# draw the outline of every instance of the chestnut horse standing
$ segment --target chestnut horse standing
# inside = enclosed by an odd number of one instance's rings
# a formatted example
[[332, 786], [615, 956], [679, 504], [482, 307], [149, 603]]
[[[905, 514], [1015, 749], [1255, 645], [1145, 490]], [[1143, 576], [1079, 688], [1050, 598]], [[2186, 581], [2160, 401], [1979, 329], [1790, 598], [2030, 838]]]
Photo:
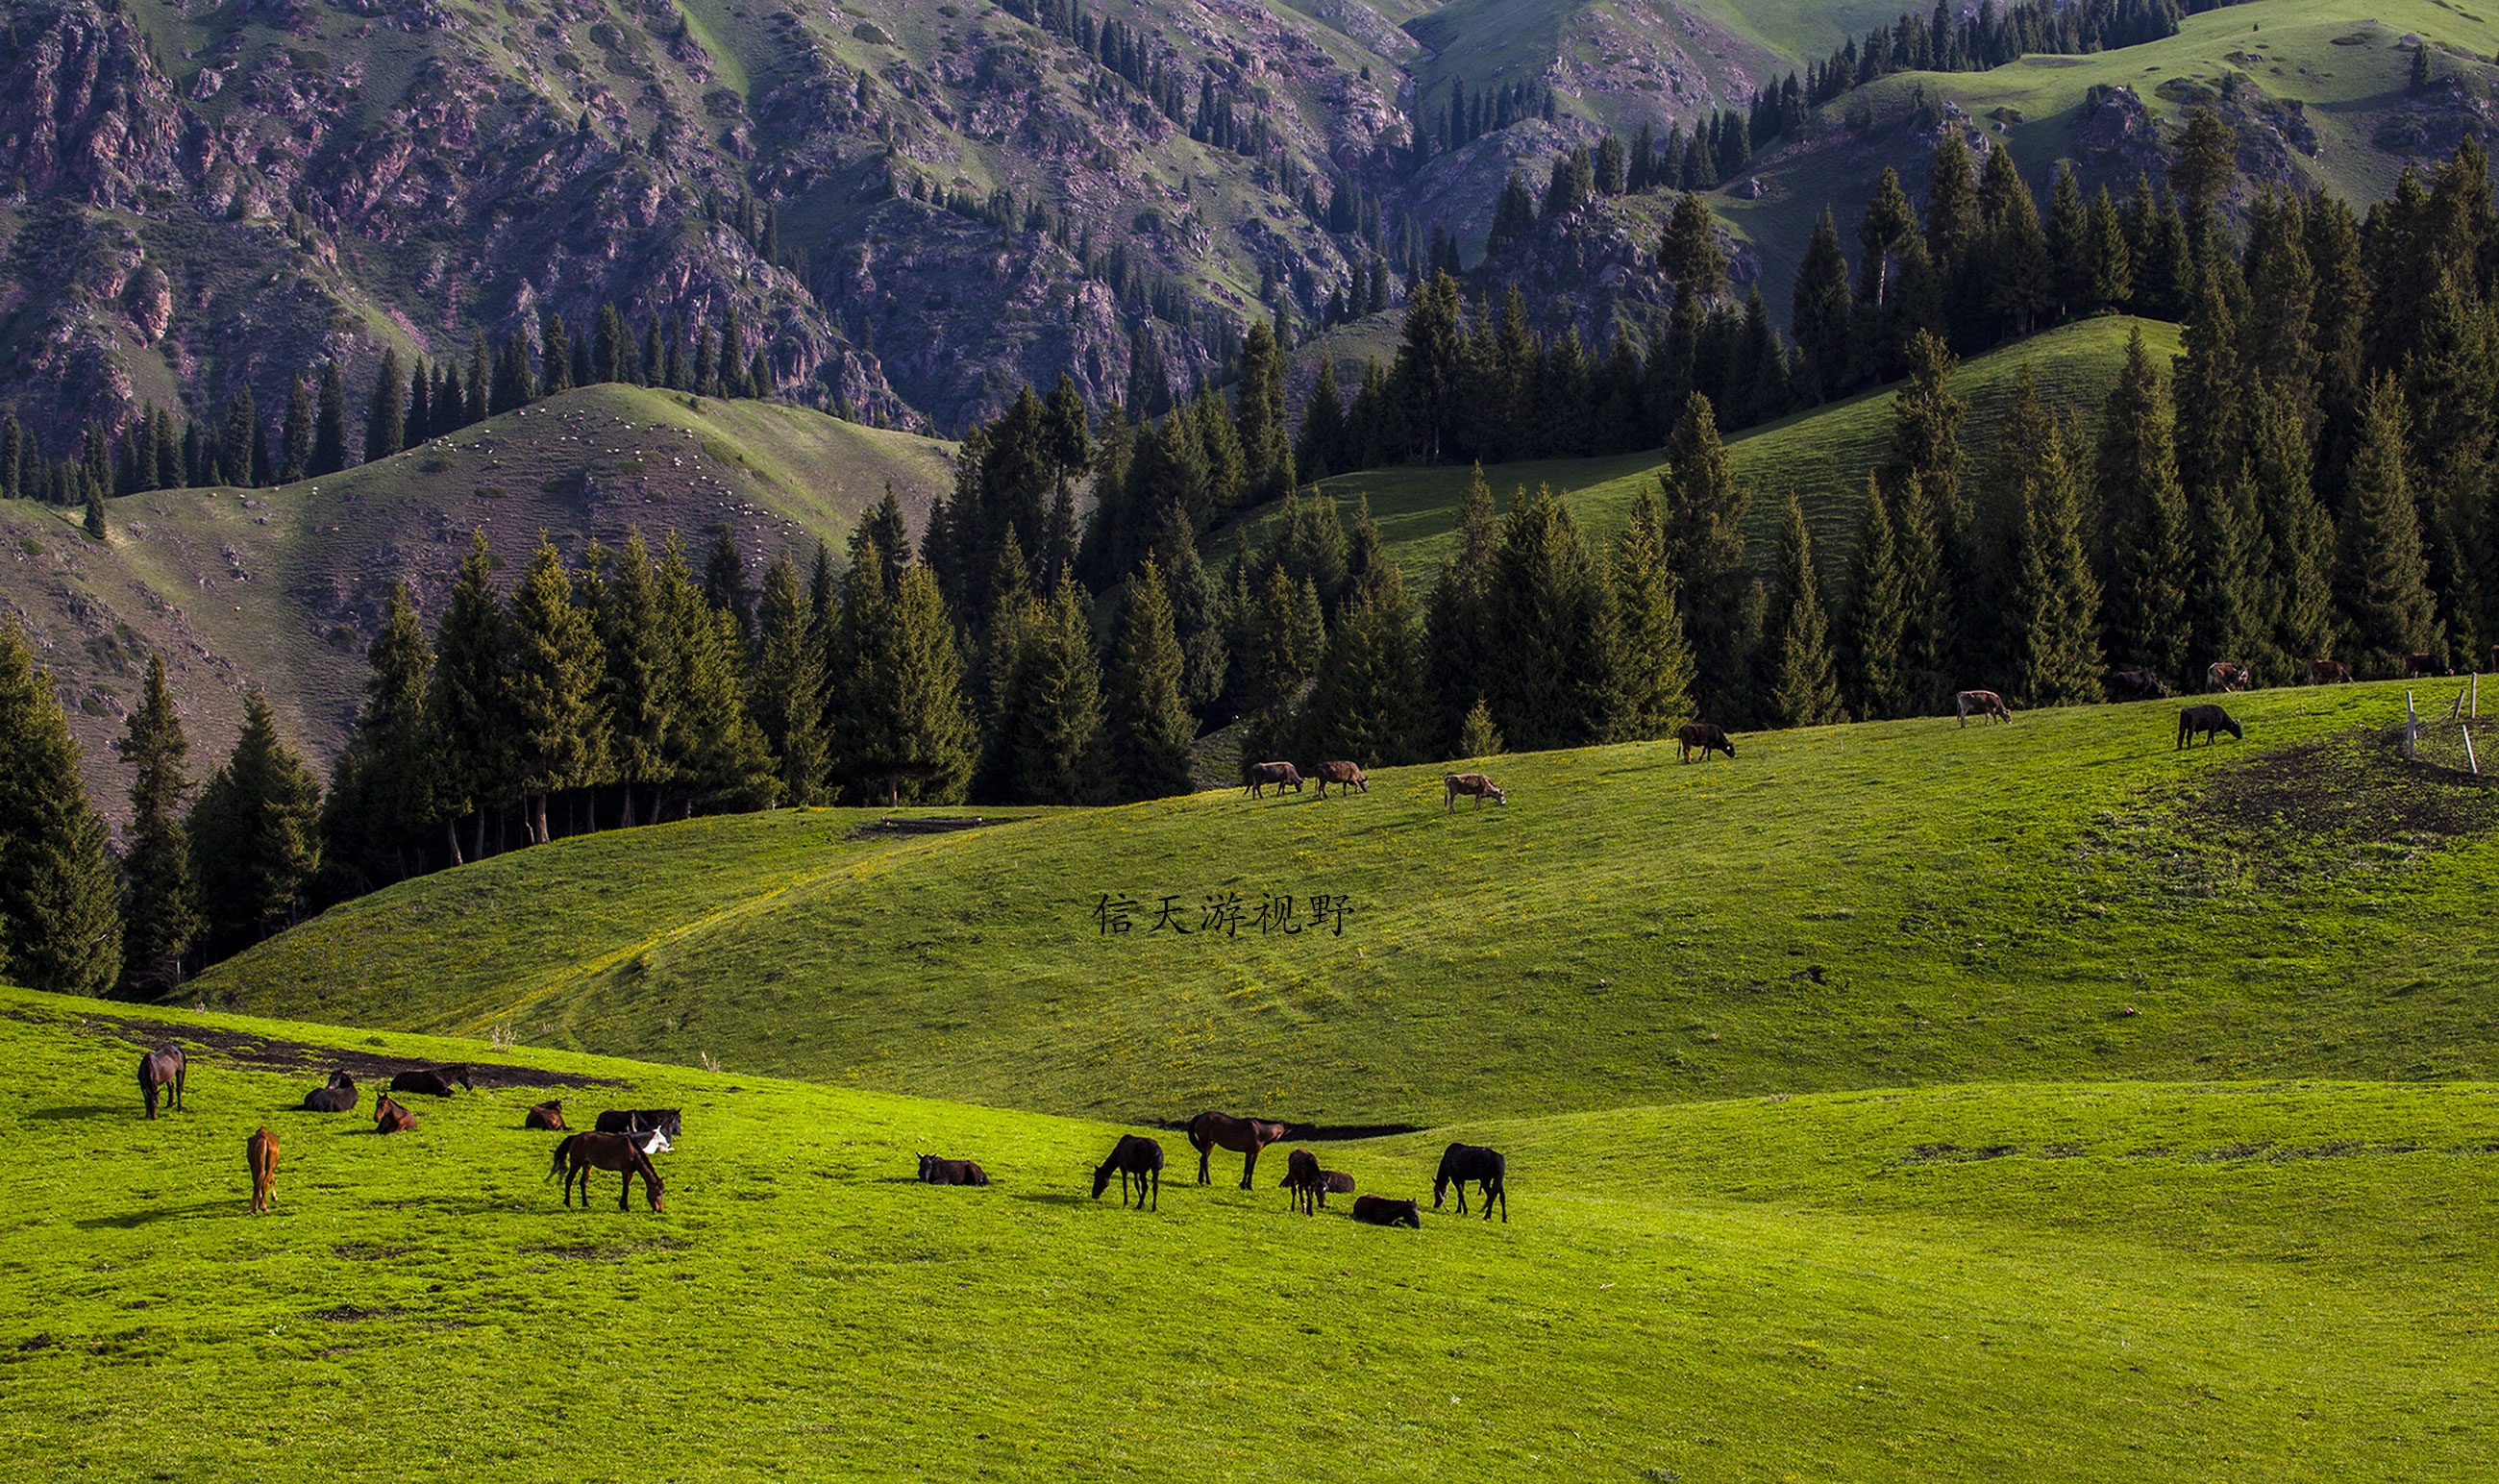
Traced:
[[655, 1213], [664, 1210], [664, 1185], [644, 1150], [628, 1134], [595, 1133], [572, 1133], [556, 1146], [548, 1178], [560, 1172], [565, 1174], [565, 1204], [569, 1208], [574, 1184], [578, 1180], [583, 1208], [588, 1209], [592, 1174], [603, 1170], [622, 1174], [619, 1210], [630, 1210], [631, 1187], [637, 1175], [644, 1180], [649, 1207]]
[[1217, 1146], [1246, 1154], [1240, 1189], [1251, 1190], [1255, 1162], [1262, 1148], [1286, 1137], [1285, 1124], [1239, 1117], [1214, 1111], [1200, 1113], [1190, 1124], [1186, 1134], [1193, 1147], [1201, 1154], [1198, 1184], [1210, 1184], [1209, 1166], [1213, 1149]]
[[1320, 1168], [1314, 1154], [1303, 1147], [1288, 1152], [1288, 1166], [1283, 1184], [1290, 1192], [1291, 1209], [1300, 1213], [1314, 1214], [1326, 1181], [1325, 1174]]
[[144, 1054], [138, 1068], [138, 1081], [146, 1104], [146, 1116], [152, 1121], [157, 1115], [160, 1086], [170, 1088], [170, 1109], [179, 1112], [183, 1106], [183, 1088], [186, 1070], [186, 1056], [178, 1047], [169, 1046], [152, 1052]]
[[246, 1155], [252, 1182], [251, 1213], [265, 1213], [274, 1199], [274, 1185], [279, 1151], [277, 1141], [263, 1125], [246, 1142]]

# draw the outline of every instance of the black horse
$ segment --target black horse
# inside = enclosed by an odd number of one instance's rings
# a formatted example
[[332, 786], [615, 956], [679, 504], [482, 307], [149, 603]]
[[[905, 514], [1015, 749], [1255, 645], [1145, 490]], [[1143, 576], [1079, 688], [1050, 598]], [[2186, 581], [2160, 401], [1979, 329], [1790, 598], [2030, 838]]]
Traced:
[[660, 1110], [612, 1110], [600, 1113], [595, 1119], [595, 1132], [634, 1133], [656, 1130], [665, 1133], [672, 1144], [682, 1136], [681, 1111], [676, 1109]]
[[352, 1077], [342, 1070], [331, 1074], [328, 1085], [306, 1094], [302, 1106], [307, 1111], [332, 1113], [353, 1111], [358, 1104], [359, 1090]]
[[450, 1097], [454, 1084], [471, 1091], [474, 1090], [471, 1067], [467, 1064], [454, 1064], [433, 1069], [421, 1069], [401, 1073], [392, 1080], [388, 1091], [441, 1097]]
[[1449, 1185], [1457, 1186], [1458, 1213], [1464, 1216], [1468, 1209], [1465, 1186], [1472, 1181], [1481, 1186], [1484, 1220], [1490, 1220], [1496, 1199], [1500, 1205], [1503, 1223], [1507, 1224], [1506, 1159], [1498, 1150], [1454, 1142], [1445, 1148], [1434, 1182], [1434, 1206], [1440, 1210]]
[[144, 1054], [138, 1068], [138, 1081], [146, 1105], [146, 1116], [152, 1121], [157, 1115], [160, 1086], [170, 1089], [169, 1107], [179, 1112], [183, 1106], [183, 1087], [186, 1070], [186, 1056], [178, 1047], [169, 1046], [155, 1051]]
[[1164, 1166], [1163, 1150], [1157, 1141], [1138, 1135], [1123, 1135], [1106, 1160], [1095, 1170], [1091, 1194], [1095, 1200], [1105, 1191], [1114, 1171], [1120, 1175], [1123, 1208], [1127, 1205], [1130, 1177], [1135, 1178], [1138, 1209], [1147, 1209], [1148, 1180], [1152, 1180], [1153, 1210], [1158, 1210], [1159, 1175]]

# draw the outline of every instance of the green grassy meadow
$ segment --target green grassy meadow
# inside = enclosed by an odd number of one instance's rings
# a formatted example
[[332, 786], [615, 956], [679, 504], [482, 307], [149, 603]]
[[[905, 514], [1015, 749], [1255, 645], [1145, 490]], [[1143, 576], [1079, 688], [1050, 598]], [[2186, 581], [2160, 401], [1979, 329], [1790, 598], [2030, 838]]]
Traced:
[[[2248, 742], [2176, 753], [2172, 702], [2032, 712], [1992, 728], [1931, 719], [1739, 736], [1739, 759], [1679, 765], [1671, 743], [1486, 758], [1509, 804], [1444, 812], [1437, 769], [1387, 770], [1354, 797], [1247, 799], [1237, 789], [1111, 810], [1046, 811], [978, 831], [860, 843], [855, 813], [797, 810], [579, 839], [417, 880], [355, 901], [211, 970], [183, 993], [223, 1009], [631, 1055], [1080, 1116], [1165, 1120], [1222, 1106], [1328, 1125], [1401, 1125], [1750, 1095], [1977, 1081], [2320, 1077], [2418, 1081], [2499, 1076], [2490, 991], [2499, 964], [2485, 892], [2499, 855], [2499, 794], [2403, 771], [2382, 734], [2402, 714], [2400, 685], [2259, 692], [2231, 700]], [[1105, 895], [1134, 901], [1125, 934], [1098, 911]], [[1291, 920], [1259, 922], [1278, 895], [1294, 899]], [[1313, 924], [1313, 897], [1351, 908]]]
[[[1844, 569], [1866, 479], [1890, 446], [1895, 387], [1887, 386], [1729, 436], [1726, 443], [1735, 478], [1752, 492], [1744, 525], [1758, 564], [1773, 562], [1781, 513], [1791, 488], [1801, 499], [1823, 564], [1834, 573]], [[1952, 392], [1968, 403], [1962, 434], [1975, 478], [1985, 475], [1995, 429], [2008, 409], [2021, 371], [2029, 369], [2049, 404], [2073, 419], [2086, 438], [2097, 437], [2098, 409], [2123, 368], [2128, 336], [2140, 328], [2156, 365], [2164, 370], [2179, 348], [2179, 327], [2160, 321], [2113, 316], [2073, 323], [1970, 360], [1949, 381]], [[1367, 499], [1387, 553], [1419, 591], [1455, 551], [1455, 523], [1474, 470], [1447, 467], [1411, 467], [1363, 471], [1325, 479], [1319, 486], [1348, 520], [1357, 502]], [[1650, 451], [1596, 459], [1537, 461], [1492, 466], [1483, 472], [1499, 502], [1517, 489], [1548, 485], [1566, 497], [1584, 533], [1602, 549], [1626, 526], [1639, 488], [1657, 479], [1663, 456]], [[1258, 543], [1282, 506], [1269, 506], [1245, 516], [1241, 530]]]
[[[1178, 1133], [1158, 1213], [1084, 1198], [1115, 1127], [754, 1077], [162, 1010], [160, 1025], [116, 1027], [91, 1002], [0, 990], [0, 1127], [20, 1165], [0, 1257], [15, 1304], [0, 1338], [12, 1441], [0, 1477], [403, 1478], [418, 1473], [674, 1479], [964, 1477], [1746, 1479], [2474, 1479], [2483, 1470], [2495, 1320], [2487, 1285], [2499, 1090], [2486, 1083], [2005, 1084], [1695, 1103], [1464, 1126], [1511, 1156], [1509, 1224], [1428, 1212], [1420, 1233], [1288, 1215], [1282, 1191], [1238, 1191], [1232, 1155], [1197, 1189]], [[568, 1107], [683, 1106], [665, 1210], [564, 1207], [543, 1175], [553, 1137], [517, 1126], [541, 1088], [497, 1087], [419, 1107], [415, 1132], [377, 1139], [368, 1116], [293, 1110], [339, 1054], [475, 1058], [625, 1085], [556, 1088]], [[1426, 1196], [1439, 1132], [1320, 1146], [1366, 1190]], [[139, 1042], [225, 1040], [194, 1061], [185, 1112], [143, 1122], [129, 1077]], [[248, 1216], [242, 1137], [264, 1124], [282, 1142], [274, 1213]], [[980, 1158], [997, 1182], [986, 1191], [923, 1187], [907, 1178], [920, 1150]]]

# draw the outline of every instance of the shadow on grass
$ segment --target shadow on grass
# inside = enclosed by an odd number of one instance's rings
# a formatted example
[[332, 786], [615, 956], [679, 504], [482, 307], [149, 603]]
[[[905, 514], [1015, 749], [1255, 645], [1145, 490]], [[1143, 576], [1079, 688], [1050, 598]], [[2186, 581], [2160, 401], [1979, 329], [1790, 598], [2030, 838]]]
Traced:
[[75, 1225], [83, 1230], [134, 1229], [167, 1219], [194, 1217], [215, 1213], [248, 1214], [248, 1201], [240, 1196], [232, 1200], [195, 1202], [185, 1206], [118, 1214], [81, 1218]]
[[67, 1105], [26, 1113], [22, 1116], [31, 1121], [65, 1121], [109, 1116], [125, 1112], [117, 1107], [91, 1105]]
[[1094, 1203], [1079, 1193], [1059, 1191], [1012, 1192], [1009, 1198], [1020, 1202], [1065, 1207], [1086, 1207]]

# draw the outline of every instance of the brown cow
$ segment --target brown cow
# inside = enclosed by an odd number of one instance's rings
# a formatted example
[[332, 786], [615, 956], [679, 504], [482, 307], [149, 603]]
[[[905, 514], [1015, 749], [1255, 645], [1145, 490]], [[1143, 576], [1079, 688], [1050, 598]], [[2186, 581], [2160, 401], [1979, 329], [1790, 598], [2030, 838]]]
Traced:
[[388, 1134], [412, 1130], [416, 1121], [410, 1112], [397, 1103], [385, 1092], [378, 1096], [374, 1116], [376, 1134]]
[[274, 1186], [279, 1152], [277, 1141], [263, 1125], [246, 1142], [246, 1156], [252, 1183], [251, 1213], [265, 1213], [274, 1199]]
[[1293, 763], [1282, 761], [1250, 763], [1247, 767], [1247, 790], [1255, 797], [1263, 797], [1264, 787], [1273, 786], [1281, 791], [1287, 786], [1297, 792], [1303, 791], [1304, 779]]
[[1419, 1210], [1416, 1200], [1393, 1200], [1379, 1196], [1365, 1195], [1357, 1197], [1352, 1210], [1352, 1218], [1358, 1222], [1386, 1226], [1405, 1226], [1420, 1229]]
[[2450, 677], [2453, 672], [2441, 655], [2423, 653], [2406, 655], [2404, 678], [2411, 679], [2429, 677]]
[[1956, 704], [1961, 726], [1965, 727], [1967, 716], [1975, 712], [2009, 724], [2010, 718], [2009, 709], [1999, 694], [1991, 691], [1964, 691], [1957, 693]]
[[568, 1131], [568, 1126], [564, 1120], [561, 1100], [549, 1100], [532, 1106], [526, 1113], [524, 1129], [555, 1131]]
[[2243, 740], [2244, 730], [2242, 725], [2228, 716], [2222, 706], [2211, 704], [2199, 704], [2182, 708], [2178, 726], [2176, 750], [2190, 745], [2191, 737], [2198, 734], [2204, 736], [2207, 747], [2217, 740], [2218, 733], [2225, 730], [2238, 740]]
[[1714, 725], [1695, 722], [1683, 725], [1675, 733], [1679, 746], [1679, 760], [1688, 764], [1697, 749], [1704, 762], [1713, 751], [1723, 751], [1732, 760], [1736, 756], [1736, 750], [1721, 728]]
[[2232, 693], [2244, 689], [2252, 682], [2251, 671], [2244, 665], [2233, 661], [2218, 661], [2210, 664], [2207, 671], [2207, 689]]
[[2307, 665], [2307, 684], [2314, 685], [2327, 683], [2349, 683], [2352, 678], [2349, 667], [2341, 661], [2329, 660], [2312, 660]]
[[1444, 774], [1444, 793], [1447, 810], [1454, 811], [1454, 798], [1464, 795], [1473, 797], [1475, 808], [1479, 809], [1484, 798], [1489, 797], [1497, 804], [1506, 806], [1506, 794], [1502, 789], [1481, 773]]
[[1325, 797], [1325, 788], [1331, 783], [1339, 785], [1341, 790], [1357, 789], [1367, 793], [1367, 777], [1356, 763], [1348, 760], [1323, 761], [1315, 767], [1312, 776], [1316, 785], [1316, 791], [1319, 797]]

